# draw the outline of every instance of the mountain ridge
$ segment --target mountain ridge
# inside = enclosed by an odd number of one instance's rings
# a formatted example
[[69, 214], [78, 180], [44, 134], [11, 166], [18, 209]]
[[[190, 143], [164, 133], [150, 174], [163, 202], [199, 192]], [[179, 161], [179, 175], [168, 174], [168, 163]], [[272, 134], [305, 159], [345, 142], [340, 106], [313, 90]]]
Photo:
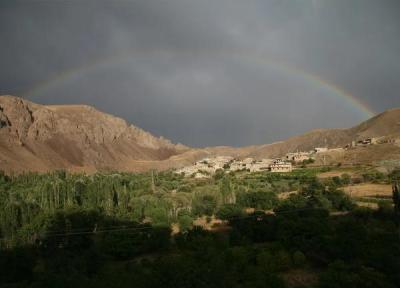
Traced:
[[[174, 144], [169, 140], [162, 137], [157, 137], [146, 131], [127, 122], [123, 119], [100, 111], [89, 105], [41, 105], [18, 97], [6, 95], [0, 97], [0, 170], [18, 173], [28, 171], [42, 172], [63, 169], [74, 171], [92, 172], [105, 170], [140, 171], [151, 169], [165, 169], [181, 167], [192, 163], [202, 158], [223, 155], [241, 158], [249, 157], [258, 158], [272, 158], [284, 156], [287, 152], [308, 151], [316, 147], [326, 147], [330, 148], [343, 147], [349, 143], [371, 137], [385, 137], [400, 138], [400, 109], [396, 108], [388, 110], [350, 128], [326, 129], [316, 129], [274, 143], [241, 147], [222, 146], [199, 148], [193, 148], [178, 144]], [[398, 153], [390, 147], [391, 158]], [[385, 151], [379, 153], [384, 157]]]
[[[124, 168], [116, 162], [131, 160], [163, 160], [189, 149], [181, 144], [175, 144], [164, 138], [155, 136], [133, 125], [128, 124], [125, 120], [102, 112], [90, 106], [84, 105], [41, 105], [13, 96], [0, 96], [0, 146], [9, 153], [4, 156], [4, 150], [1, 156], [2, 162], [15, 162], [23, 155], [28, 156], [29, 161], [35, 161], [37, 166], [25, 163], [26, 169], [36, 171], [48, 166], [50, 170], [55, 169], [84, 168], [89, 166], [91, 170], [102, 169], [117, 169]], [[17, 163], [20, 168], [25, 170], [22, 163]], [[3, 163], [1, 166], [8, 166]]]

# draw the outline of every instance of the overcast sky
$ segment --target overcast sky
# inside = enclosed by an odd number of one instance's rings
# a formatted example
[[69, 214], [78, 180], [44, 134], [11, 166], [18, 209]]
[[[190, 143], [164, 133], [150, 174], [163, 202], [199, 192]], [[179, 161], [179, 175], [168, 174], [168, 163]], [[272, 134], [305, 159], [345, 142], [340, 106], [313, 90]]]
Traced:
[[92, 105], [103, 111], [117, 115], [148, 131], [191, 146], [229, 145], [238, 146], [273, 142], [314, 128], [349, 127], [371, 116], [343, 96], [344, 92], [357, 98], [377, 113], [400, 105], [400, 1], [370, 0], [256, 0], [135, 0], [95, 1], [61, 0], [35, 1], [0, 0], [0, 93], [21, 96], [39, 103], [52, 104], [82, 103]]

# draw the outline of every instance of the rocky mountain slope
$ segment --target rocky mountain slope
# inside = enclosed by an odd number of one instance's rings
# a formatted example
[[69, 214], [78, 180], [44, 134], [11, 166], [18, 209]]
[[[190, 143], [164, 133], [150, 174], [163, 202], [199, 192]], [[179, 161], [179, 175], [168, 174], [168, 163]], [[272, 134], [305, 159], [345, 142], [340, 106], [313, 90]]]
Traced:
[[[122, 119], [99, 111], [90, 106], [76, 105], [44, 106], [14, 96], [0, 96], [0, 170], [10, 172], [36, 171], [41, 172], [59, 169], [90, 172], [102, 170], [137, 171], [174, 168], [189, 165], [202, 158], [220, 155], [227, 155], [236, 157], [271, 158], [284, 156], [287, 152], [300, 151], [308, 151], [316, 147], [325, 147], [332, 148], [343, 147], [351, 142], [371, 137], [382, 137], [382, 139], [400, 139], [400, 109], [388, 110], [350, 129], [318, 129], [283, 141], [270, 144], [237, 148], [224, 146], [195, 149], [171, 142], [161, 137], [156, 137], [145, 131], [127, 123]], [[371, 160], [378, 161], [390, 159], [400, 159], [400, 145], [395, 143], [341, 152], [337, 155], [326, 155], [332, 161], [367, 162]]]
[[397, 108], [386, 111], [352, 128], [346, 129], [323, 129], [313, 130], [304, 134], [287, 139], [287, 140], [271, 144], [263, 145], [256, 147], [247, 155], [256, 158], [268, 158], [279, 157], [288, 152], [301, 151], [308, 151], [316, 147], [325, 147], [332, 148], [343, 147], [352, 142], [372, 137], [387, 137], [396, 139], [400, 137], [400, 109]]
[[57, 169], [84, 170], [96, 170], [101, 169], [116, 170], [135, 170], [131, 163], [135, 161], [161, 161], [167, 159], [171, 156], [185, 152], [188, 148], [182, 145], [175, 145], [162, 137], [158, 138], [143, 130], [132, 125], [128, 125], [124, 120], [99, 111], [89, 106], [79, 105], [43, 106], [17, 97], [7, 96], [0, 96], [0, 169], [10, 171], [43, 171]]

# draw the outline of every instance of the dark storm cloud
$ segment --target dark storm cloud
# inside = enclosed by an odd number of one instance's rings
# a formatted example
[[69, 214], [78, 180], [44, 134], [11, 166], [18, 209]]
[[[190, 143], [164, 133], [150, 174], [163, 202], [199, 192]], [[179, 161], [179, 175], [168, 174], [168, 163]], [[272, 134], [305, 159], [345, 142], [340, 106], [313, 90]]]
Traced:
[[14, 94], [42, 103], [85, 103], [122, 117], [149, 131], [189, 145], [243, 145], [272, 142], [316, 127], [348, 127], [368, 117], [337, 93], [305, 76], [304, 72], [316, 75], [356, 96], [378, 112], [399, 105], [400, 73], [400, 6], [398, 1], [340, 0], [298, 0], [238, 1], [230, 0], [210, 1], [169, 0], [101, 1], [4, 1], [0, 1], [0, 94]]

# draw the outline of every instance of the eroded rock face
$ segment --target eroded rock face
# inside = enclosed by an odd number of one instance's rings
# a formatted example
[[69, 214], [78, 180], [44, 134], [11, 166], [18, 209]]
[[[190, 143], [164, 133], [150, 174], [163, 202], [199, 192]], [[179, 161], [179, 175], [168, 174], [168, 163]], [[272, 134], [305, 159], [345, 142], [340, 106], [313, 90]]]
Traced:
[[2, 126], [7, 126], [11, 134], [16, 136], [21, 139], [24, 139], [27, 135], [29, 128], [33, 122], [33, 118], [32, 111], [30, 107], [29, 102], [26, 102], [19, 98], [15, 97], [4, 97], [4, 99], [2, 98], [0, 102], [1, 112], [0, 116], [3, 121], [4, 122]]
[[101, 112], [91, 107], [83, 105], [47, 106], [39, 105], [16, 97], [8, 96], [1, 96], [0, 101], [0, 119], [2, 127], [11, 127], [11, 133], [19, 136], [22, 140], [27, 138], [41, 141], [45, 141], [51, 138], [55, 135], [62, 134], [74, 138], [73, 140], [83, 143], [92, 143], [101, 144], [114, 142], [122, 139], [132, 141], [145, 148], [157, 149], [164, 148], [176, 148], [168, 139], [158, 138], [147, 132], [139, 128], [132, 125], [128, 125], [123, 119]]
[[17, 97], [9, 96], [0, 96], [0, 142], [7, 146], [11, 152], [17, 154], [23, 152], [15, 150], [15, 146], [23, 146], [27, 153], [34, 154], [40, 161], [45, 160], [61, 168], [70, 164], [83, 166], [100, 167], [116, 169], [130, 160], [163, 160], [188, 149], [181, 145], [176, 145], [161, 137], [157, 137], [139, 128], [129, 124], [122, 119], [99, 111], [90, 106], [82, 105], [71, 105], [49, 106], [39, 105]]
[[0, 129], [5, 127], [9, 127], [11, 125], [7, 117], [2, 110], [2, 108], [0, 108]]
[[28, 131], [28, 137], [35, 140], [44, 141], [50, 139], [53, 135], [56, 130], [57, 121], [58, 121], [57, 116], [51, 111], [45, 107], [41, 107], [33, 111], [33, 118], [34, 120], [31, 125]]

